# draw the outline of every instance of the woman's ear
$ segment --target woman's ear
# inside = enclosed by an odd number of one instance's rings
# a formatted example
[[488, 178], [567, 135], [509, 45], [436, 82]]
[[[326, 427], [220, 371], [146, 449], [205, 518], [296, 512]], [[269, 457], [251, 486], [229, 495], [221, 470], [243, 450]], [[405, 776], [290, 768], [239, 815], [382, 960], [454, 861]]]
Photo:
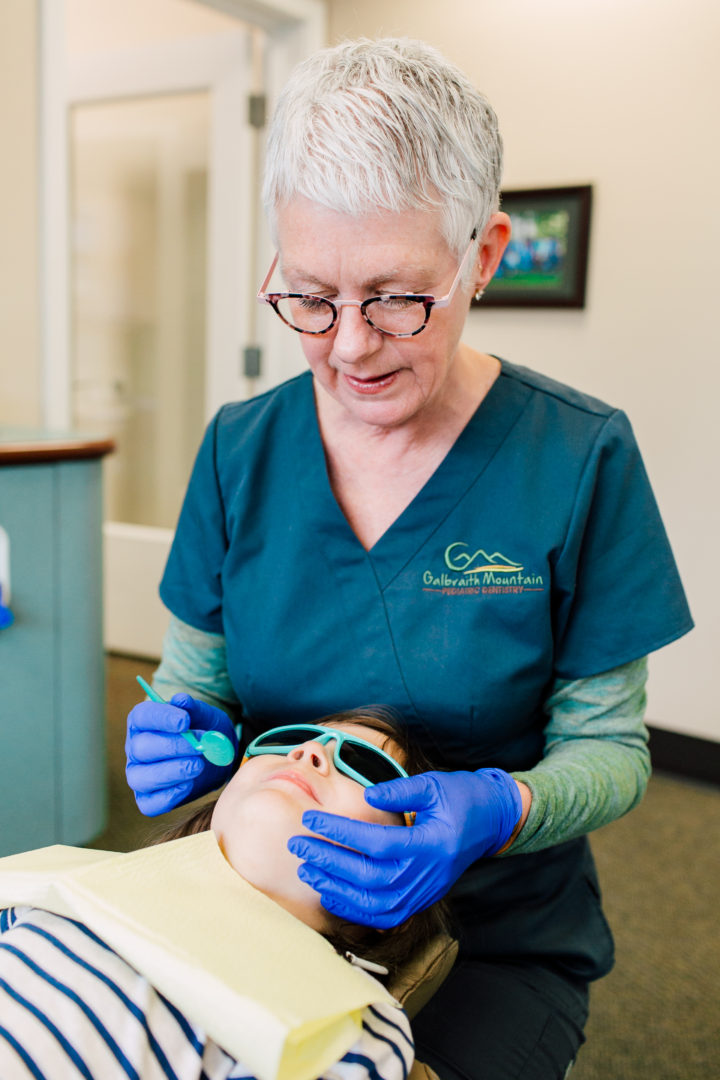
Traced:
[[476, 292], [484, 290], [492, 278], [503, 256], [511, 235], [511, 223], [509, 215], [503, 212], [498, 212], [491, 215], [479, 244], [475, 269], [474, 285]]

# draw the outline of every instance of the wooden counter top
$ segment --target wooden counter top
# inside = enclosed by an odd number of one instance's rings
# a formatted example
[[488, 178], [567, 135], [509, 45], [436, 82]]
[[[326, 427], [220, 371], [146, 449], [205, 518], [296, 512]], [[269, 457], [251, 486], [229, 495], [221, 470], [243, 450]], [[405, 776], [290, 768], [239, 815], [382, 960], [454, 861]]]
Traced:
[[99, 458], [115, 450], [115, 442], [110, 438], [76, 432], [56, 432], [44, 429], [26, 429], [0, 426], [0, 466], [6, 465], [31, 464], [77, 459], [88, 459]]

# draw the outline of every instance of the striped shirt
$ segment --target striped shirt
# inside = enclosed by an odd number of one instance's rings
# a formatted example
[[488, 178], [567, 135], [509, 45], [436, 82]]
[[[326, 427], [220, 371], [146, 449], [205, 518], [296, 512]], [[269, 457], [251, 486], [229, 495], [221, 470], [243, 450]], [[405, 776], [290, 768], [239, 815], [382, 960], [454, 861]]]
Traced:
[[[81, 923], [39, 909], [19, 907], [0, 910], [0, 1077], [4, 1080], [110, 1080], [233, 1080], [251, 1077], [248, 1069], [228, 1055], [183, 1015], [142, 976]], [[380, 1003], [364, 1010], [361, 1036], [339, 1062], [323, 1074], [323, 1080], [407, 1080], [414, 1056], [410, 1024], [403, 1009]]]

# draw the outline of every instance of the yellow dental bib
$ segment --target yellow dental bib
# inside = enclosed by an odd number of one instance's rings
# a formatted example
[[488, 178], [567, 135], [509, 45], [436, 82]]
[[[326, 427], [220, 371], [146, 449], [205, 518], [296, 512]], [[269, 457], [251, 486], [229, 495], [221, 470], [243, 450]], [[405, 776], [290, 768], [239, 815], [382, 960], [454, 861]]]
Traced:
[[312, 1080], [339, 1059], [360, 1035], [362, 1010], [371, 1003], [393, 1000], [381, 984], [337, 955], [327, 941], [238, 876], [224, 858], [211, 831], [127, 854], [94, 851], [58, 845], [0, 859], [0, 907], [29, 905], [82, 921], [229, 1054], [246, 1064], [260, 1080]]

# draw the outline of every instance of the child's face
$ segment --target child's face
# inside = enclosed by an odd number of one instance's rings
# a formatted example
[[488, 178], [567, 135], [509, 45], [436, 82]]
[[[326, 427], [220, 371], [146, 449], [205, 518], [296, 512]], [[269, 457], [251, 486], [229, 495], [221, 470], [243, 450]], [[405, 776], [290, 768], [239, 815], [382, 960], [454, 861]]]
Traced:
[[[304, 810], [321, 807], [326, 812], [368, 822], [404, 826], [403, 816], [372, 808], [365, 800], [363, 786], [337, 769], [333, 759], [335, 744], [333, 740], [326, 745], [311, 741], [295, 747], [288, 755], [262, 754], [246, 761], [221, 793], [213, 813], [211, 826], [225, 857], [239, 874], [314, 929], [323, 930], [327, 924], [327, 915], [321, 905], [319, 894], [296, 875], [301, 861], [288, 850], [287, 843], [291, 836], [310, 833], [301, 823]], [[402, 763], [400, 748], [386, 735], [360, 724], [344, 723], [337, 726], [378, 746]]]

